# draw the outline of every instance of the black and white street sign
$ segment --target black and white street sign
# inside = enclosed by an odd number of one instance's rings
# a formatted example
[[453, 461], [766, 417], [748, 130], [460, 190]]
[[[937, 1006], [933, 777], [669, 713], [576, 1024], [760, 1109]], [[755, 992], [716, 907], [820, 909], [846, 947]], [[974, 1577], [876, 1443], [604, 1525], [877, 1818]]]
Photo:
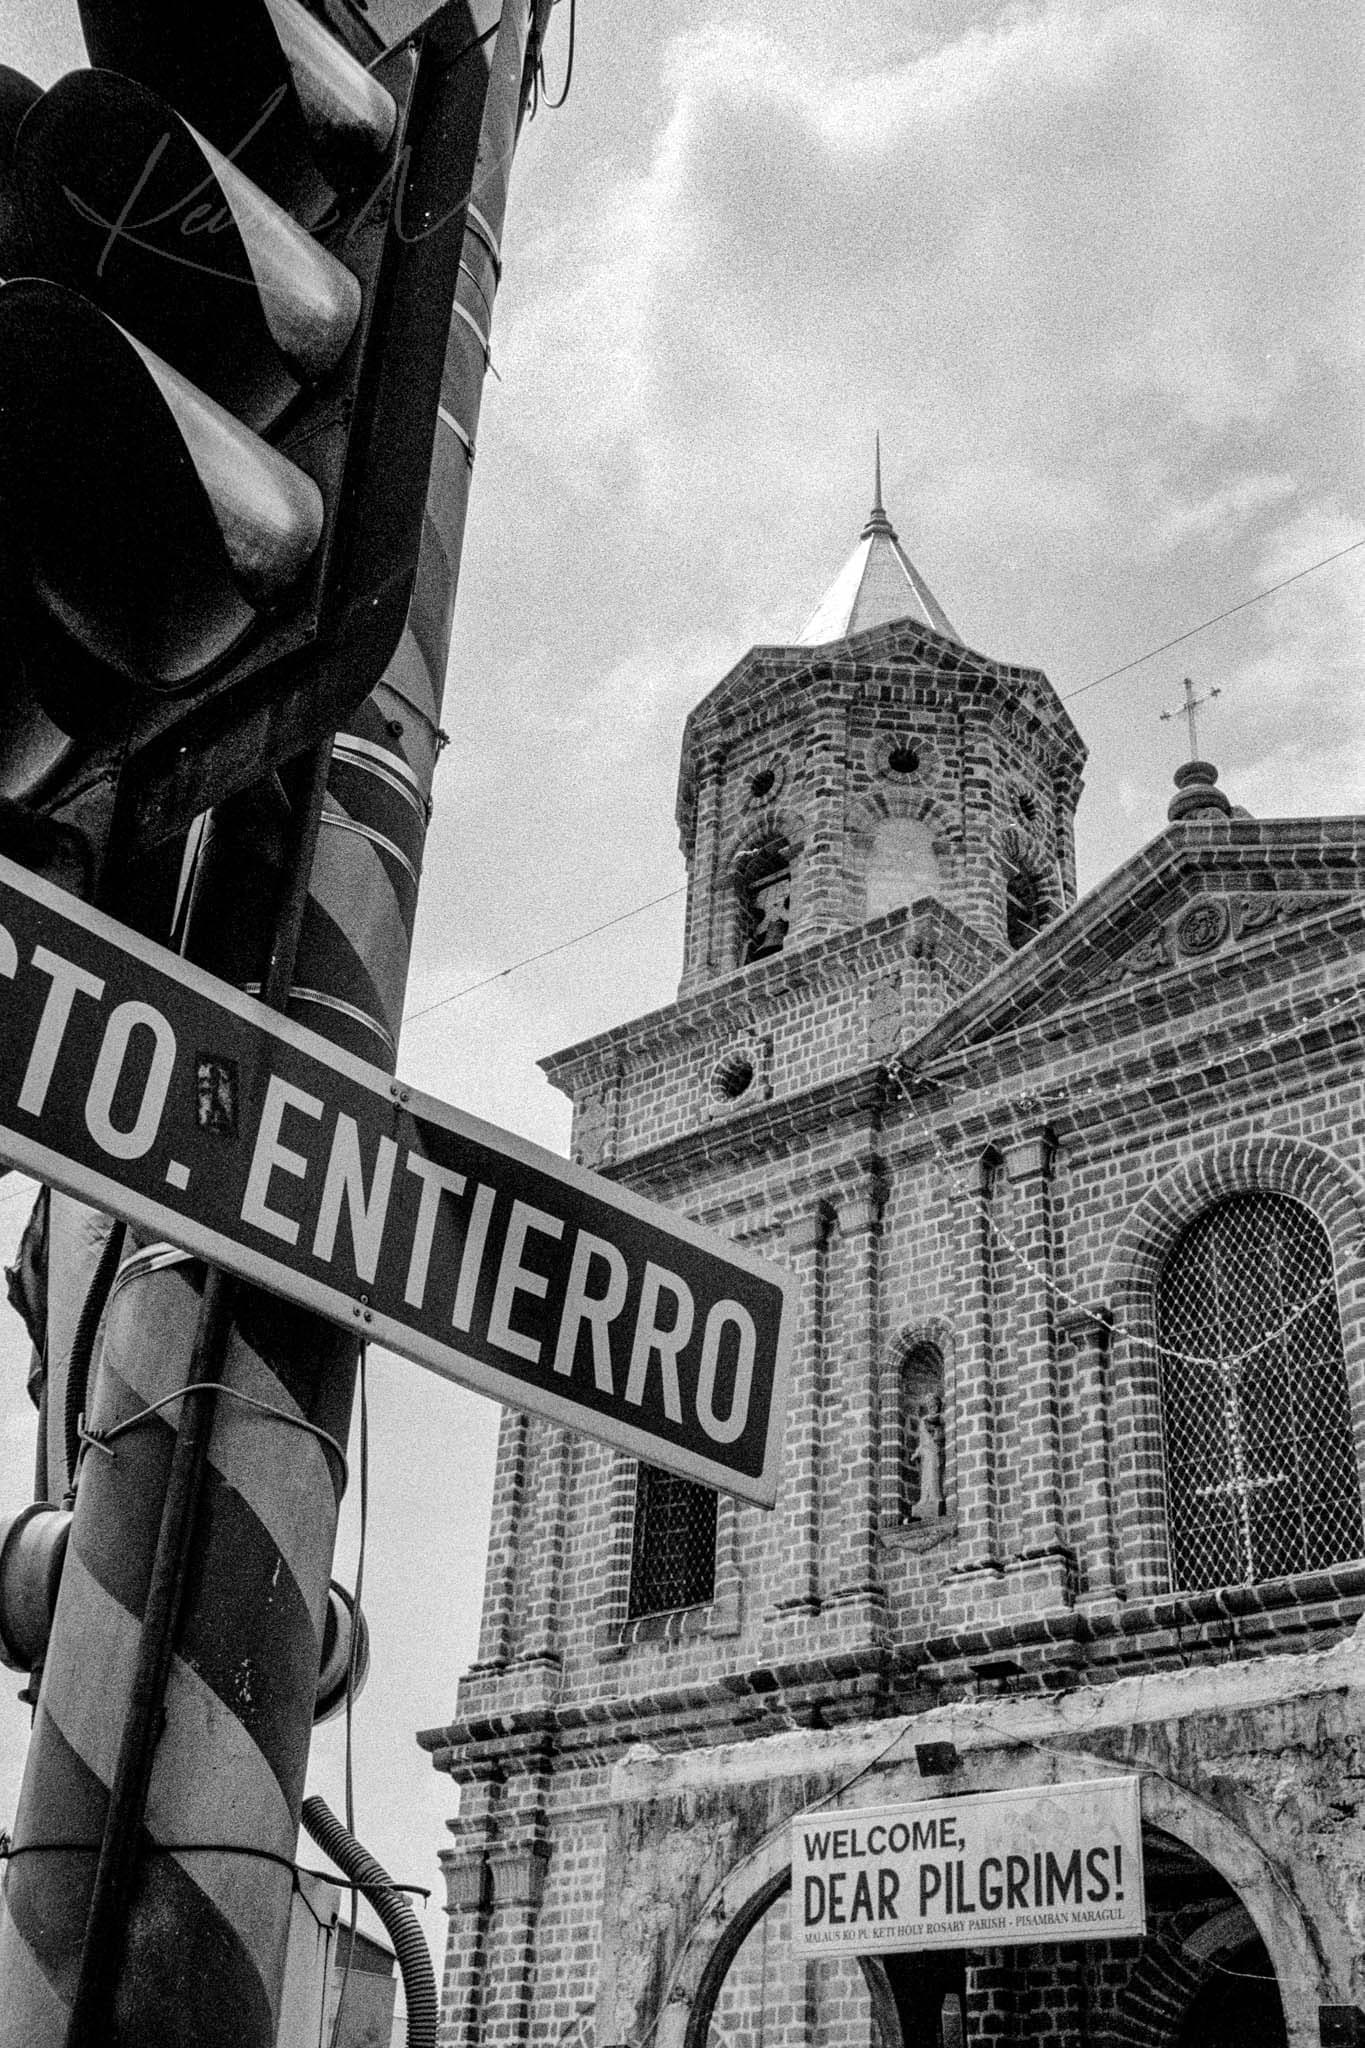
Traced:
[[1139, 1778], [1126, 1776], [878, 1807], [806, 1812], [791, 1823], [793, 1948], [807, 1956], [887, 1950], [915, 1950], [1107, 1939], [1146, 1932]]
[[45, 1180], [476, 1390], [610, 1442], [648, 1461], [765, 1505], [772, 1505], [790, 1358], [794, 1279], [717, 1236], [533, 1145], [413, 1091], [0, 858], [0, 1156]]

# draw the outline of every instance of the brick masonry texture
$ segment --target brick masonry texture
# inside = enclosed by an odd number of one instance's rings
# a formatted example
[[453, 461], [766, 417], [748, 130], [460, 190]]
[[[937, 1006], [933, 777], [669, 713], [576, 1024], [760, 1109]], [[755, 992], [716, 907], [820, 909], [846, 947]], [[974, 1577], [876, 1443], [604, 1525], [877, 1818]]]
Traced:
[[[684, 979], [677, 1002], [544, 1062], [575, 1103], [575, 1156], [796, 1270], [802, 1301], [778, 1505], [771, 1514], [720, 1500], [714, 1598], [703, 1607], [627, 1620], [635, 1466], [621, 1454], [510, 1413], [502, 1426], [479, 1660], [461, 1684], [454, 1721], [419, 1738], [463, 1790], [446, 1862], [451, 1908], [444, 2042], [703, 2045], [705, 2012], [726, 2044], [893, 2048], [952, 1997], [967, 2041], [1174, 2044], [1215, 1986], [1275, 1964], [1289, 2041], [1317, 2041], [1317, 2007], [1365, 2005], [1359, 1620], [1365, 1612], [1365, 1558], [1281, 1580], [1177, 1593], [1171, 1583], [1153, 1290], [1182, 1227], [1223, 1195], [1285, 1195], [1316, 1218], [1331, 1249], [1357, 1456], [1365, 1452], [1365, 1095], [1361, 1083], [1365, 821], [1195, 818], [1172, 826], [1077, 903], [1071, 830], [1083, 753], [1044, 676], [990, 662], [907, 623], [825, 649], [754, 649], [690, 717], [678, 812], [691, 880]], [[783, 1820], [837, 1787], [830, 1745], [875, 1740], [906, 1716], [944, 1723], [948, 1740], [983, 1711], [997, 1716], [957, 1791], [1130, 1769], [1143, 1774], [1151, 1875], [1145, 1941], [972, 1952], [952, 1964], [797, 1962], [787, 1944], [780, 1841]], [[780, 841], [793, 866], [793, 925], [781, 953], [744, 968], [735, 953], [747, 848]], [[943, 1510], [917, 1520], [906, 1492], [906, 1360], [943, 1362]], [[916, 871], [913, 898], [868, 917], [869, 876], [887, 819], [925, 825], [937, 872]], [[1045, 928], [1016, 952], [1007, 946], [1006, 875], [1023, 861], [1047, 879]], [[936, 1796], [899, 1754], [861, 1769], [851, 1804]], [[632, 1757], [687, 1758], [687, 1798], [623, 1791]], [[1076, 1700], [1115, 1702], [1097, 1750], [1069, 1722]], [[1140, 1710], [1143, 1684], [1176, 1688], [1159, 1723]], [[1326, 1827], [1337, 1858], [1328, 1882], [1312, 1841]], [[1330, 1712], [1315, 1674], [1342, 1657]], [[757, 1914], [731, 1951], [725, 1929]]]

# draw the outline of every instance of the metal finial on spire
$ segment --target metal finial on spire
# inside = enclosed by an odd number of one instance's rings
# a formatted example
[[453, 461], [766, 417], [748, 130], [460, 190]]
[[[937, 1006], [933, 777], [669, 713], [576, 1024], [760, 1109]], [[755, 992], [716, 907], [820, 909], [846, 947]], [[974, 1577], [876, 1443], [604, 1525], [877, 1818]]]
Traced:
[[903, 550], [882, 502], [880, 432], [875, 435], [874, 506], [854, 551], [793, 644], [821, 645], [848, 638], [877, 626], [903, 621], [917, 623], [960, 645], [960, 636]]
[[868, 521], [863, 530], [863, 537], [873, 534], [884, 534], [896, 537], [883, 504], [880, 447], [880, 435], [878, 430], [875, 435], [875, 463], [874, 502]]

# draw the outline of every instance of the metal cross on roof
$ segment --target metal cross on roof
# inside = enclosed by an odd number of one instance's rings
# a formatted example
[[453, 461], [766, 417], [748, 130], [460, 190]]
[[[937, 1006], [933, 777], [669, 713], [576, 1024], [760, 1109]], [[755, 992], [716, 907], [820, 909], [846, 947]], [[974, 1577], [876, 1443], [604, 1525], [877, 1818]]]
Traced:
[[1212, 687], [1204, 697], [1195, 697], [1193, 681], [1187, 677], [1182, 680], [1186, 703], [1177, 709], [1162, 711], [1159, 715], [1163, 723], [1184, 715], [1188, 724], [1191, 761], [1200, 759], [1197, 730], [1196, 709], [1222, 694], [1221, 688]]

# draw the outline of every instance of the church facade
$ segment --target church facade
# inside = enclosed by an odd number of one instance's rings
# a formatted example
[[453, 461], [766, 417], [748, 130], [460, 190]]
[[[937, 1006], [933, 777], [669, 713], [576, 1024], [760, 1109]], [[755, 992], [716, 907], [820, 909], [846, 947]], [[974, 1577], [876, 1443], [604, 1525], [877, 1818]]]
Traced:
[[[690, 883], [678, 1000], [543, 1063], [574, 1104], [574, 1156], [794, 1270], [802, 1304], [777, 1506], [765, 1514], [517, 1412], [503, 1417], [480, 1649], [449, 1724], [419, 1738], [461, 1792], [445, 1862], [451, 1920], [442, 2037], [448, 2048], [575, 2042], [593, 2048], [936, 2048], [983, 2042], [1176, 2048], [1365, 2042], [1365, 1103], [1360, 1070], [1365, 819], [1256, 820], [1233, 812], [1206, 763], [1182, 769], [1165, 830], [1079, 900], [1072, 838], [1085, 750], [1045, 676], [968, 650], [907, 559], [879, 499], [855, 553], [796, 644], [753, 649], [690, 715], [677, 810]], [[967, 1814], [987, 1829], [1004, 1793], [1041, 1808], [1054, 1787], [1137, 1787], [1144, 1932], [975, 1940], [965, 1910], [950, 1938], [806, 1953], [793, 1944], [793, 1817], [852, 1823], [869, 1809]]]

